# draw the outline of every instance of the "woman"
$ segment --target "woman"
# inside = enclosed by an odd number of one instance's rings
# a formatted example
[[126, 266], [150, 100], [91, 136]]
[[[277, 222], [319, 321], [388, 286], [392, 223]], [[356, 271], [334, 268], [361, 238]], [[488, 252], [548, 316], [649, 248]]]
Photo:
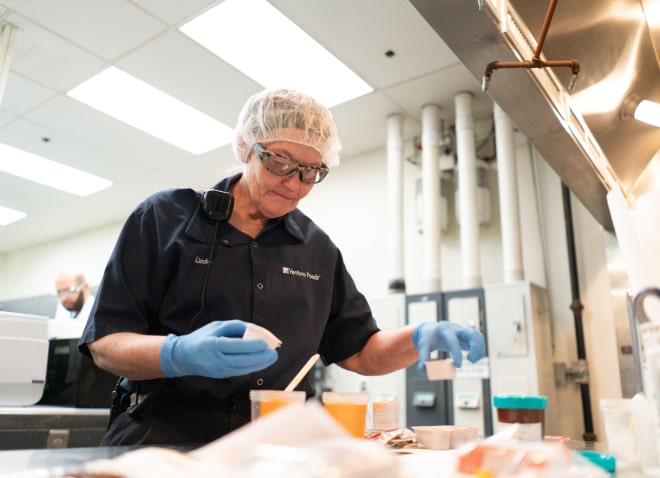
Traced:
[[[366, 301], [347, 272], [340, 252], [327, 235], [296, 206], [339, 162], [340, 144], [331, 112], [313, 98], [292, 90], [267, 90], [251, 97], [240, 112], [233, 145], [236, 158], [244, 164], [242, 173], [221, 180], [206, 194], [184, 188], [157, 192], [137, 207], [124, 225], [101, 282], [92, 316], [80, 342], [80, 351], [90, 355], [98, 365], [122, 377], [113, 411], [114, 420], [103, 441], [103, 445], [206, 443], [250, 421], [249, 389], [283, 389], [309, 357], [318, 352], [326, 365], [333, 363], [362, 375], [385, 374], [428, 359], [431, 350], [451, 351], [457, 366], [461, 366], [461, 350], [469, 350], [468, 360], [476, 361], [484, 355], [484, 338], [478, 331], [447, 322], [422, 324], [391, 331], [380, 331]], [[264, 326], [282, 340], [282, 347], [270, 350], [264, 341], [241, 338], [247, 322]], [[298, 386], [311, 397], [314, 387], [308, 379]]]

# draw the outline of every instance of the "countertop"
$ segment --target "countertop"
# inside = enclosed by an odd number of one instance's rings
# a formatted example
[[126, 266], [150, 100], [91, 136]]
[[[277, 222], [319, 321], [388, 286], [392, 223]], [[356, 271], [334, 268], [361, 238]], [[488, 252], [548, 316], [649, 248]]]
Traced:
[[[46, 478], [55, 474], [60, 474], [80, 472], [84, 463], [93, 460], [114, 458], [141, 447], [135, 446], [125, 447], [104, 447], [30, 450], [0, 451], [1, 478]], [[454, 476], [453, 472], [456, 462], [456, 450], [440, 451], [418, 449], [414, 450], [391, 450], [398, 455], [405, 468], [411, 471], [411, 476], [417, 478], [433, 477], [438, 478]], [[613, 474], [609, 474], [610, 478], [642, 478], [646, 476], [639, 470], [626, 470]], [[195, 445], [168, 448], [184, 452], [194, 449]], [[593, 444], [585, 444], [587, 449], [593, 449]]]
[[0, 407], [0, 450], [25, 450], [49, 448], [67, 448], [92, 447], [98, 445], [107, 427], [109, 412], [109, 408], [78, 408], [61, 406], [39, 405], [20, 407]]
[[[123, 454], [141, 448], [138, 446], [124, 446], [120, 447], [100, 447], [78, 448], [0, 451], [0, 477], [11, 476], [48, 478], [46, 471], [56, 471], [61, 474], [68, 472], [79, 472], [85, 463], [94, 460], [115, 458]], [[183, 446], [181, 447], [168, 447], [184, 452], [192, 450], [195, 446]]]

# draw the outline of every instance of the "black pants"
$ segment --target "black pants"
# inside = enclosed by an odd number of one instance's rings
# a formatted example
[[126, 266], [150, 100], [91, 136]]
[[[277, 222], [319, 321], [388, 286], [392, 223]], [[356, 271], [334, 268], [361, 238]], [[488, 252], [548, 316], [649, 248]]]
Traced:
[[137, 416], [132, 417], [128, 414], [136, 405], [130, 406], [130, 394], [122, 395], [120, 408], [123, 410], [110, 426], [102, 441], [100, 446], [143, 445], [183, 445], [208, 443], [249, 422], [250, 418], [250, 399], [234, 400], [230, 399], [218, 400], [173, 401], [156, 399], [140, 411]]

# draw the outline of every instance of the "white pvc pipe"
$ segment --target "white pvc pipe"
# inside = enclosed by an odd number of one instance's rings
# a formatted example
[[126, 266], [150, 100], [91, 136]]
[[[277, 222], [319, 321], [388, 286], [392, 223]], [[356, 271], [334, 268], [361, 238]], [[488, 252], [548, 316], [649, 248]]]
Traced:
[[401, 114], [393, 114], [387, 117], [387, 183], [388, 211], [390, 231], [389, 235], [390, 247], [390, 271], [388, 288], [391, 293], [405, 293], [405, 285], [403, 261], [403, 142], [403, 118]]
[[472, 94], [468, 92], [461, 92], [454, 97], [455, 103], [456, 117], [455, 121], [458, 176], [461, 252], [463, 275], [463, 285], [467, 288], [480, 287], [482, 283], [480, 268], [480, 253], [477, 185], [476, 152], [474, 125], [472, 114]]
[[512, 122], [503, 110], [496, 103], [493, 108], [495, 125], [496, 151], [498, 174], [499, 197], [503, 254], [504, 282], [509, 283], [519, 281], [524, 279], [521, 231], [520, 224], [519, 202], [517, 178], [515, 149], [514, 130]]
[[422, 165], [423, 247], [424, 269], [423, 274], [427, 292], [441, 291], [441, 264], [440, 260], [441, 242], [440, 209], [440, 171], [439, 166], [441, 130], [440, 106], [432, 104], [427, 104], [422, 107]]

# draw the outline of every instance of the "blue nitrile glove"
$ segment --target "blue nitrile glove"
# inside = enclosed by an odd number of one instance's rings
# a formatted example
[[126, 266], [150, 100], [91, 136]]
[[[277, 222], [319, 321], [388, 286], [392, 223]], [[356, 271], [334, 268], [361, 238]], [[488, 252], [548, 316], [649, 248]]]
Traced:
[[414, 330], [412, 337], [414, 346], [419, 350], [418, 372], [423, 373], [425, 369], [424, 361], [429, 360], [431, 351], [436, 350], [450, 352], [457, 368], [462, 366], [462, 350], [468, 350], [467, 359], [473, 363], [479, 360], [485, 356], [485, 343], [483, 335], [473, 328], [463, 326], [452, 322], [444, 321], [420, 323]]
[[279, 356], [275, 350], [269, 349], [265, 341], [253, 339], [241, 339], [246, 327], [246, 322], [238, 320], [229, 321], [214, 321], [202, 327], [187, 335], [177, 336], [173, 334], [168, 335], [160, 350], [161, 369], [166, 377], [176, 377], [192, 375], [214, 378], [224, 378], [243, 375], [263, 369], [274, 363]]

